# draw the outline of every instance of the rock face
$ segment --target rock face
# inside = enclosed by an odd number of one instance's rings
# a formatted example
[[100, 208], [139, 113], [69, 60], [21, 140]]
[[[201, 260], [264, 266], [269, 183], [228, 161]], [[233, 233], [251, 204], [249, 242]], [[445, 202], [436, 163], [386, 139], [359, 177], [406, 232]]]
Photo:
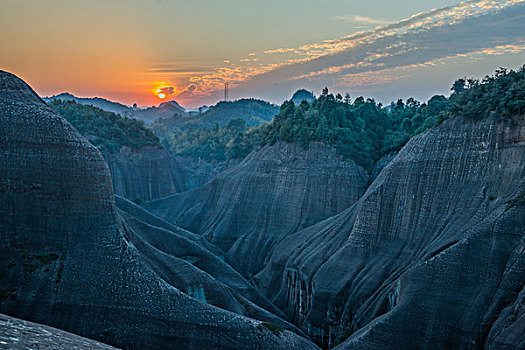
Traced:
[[130, 240], [138, 250], [149, 267], [167, 283], [200, 301], [246, 316], [274, 324], [281, 328], [301, 333], [297, 328], [281, 319], [285, 315], [265, 298], [247, 281], [236, 271], [216, 255], [221, 251], [199, 236], [169, 224], [154, 216], [135, 204], [121, 197], [116, 196], [116, 203], [120, 216], [125, 219], [125, 228]]
[[103, 154], [106, 161], [110, 169], [115, 193], [122, 196], [135, 200], [146, 201], [171, 195], [193, 189], [199, 187], [209, 180], [204, 174], [198, 174], [185, 166], [163, 148], [151, 147], [145, 147], [139, 150], [132, 150], [128, 148], [122, 148], [119, 153], [112, 154], [108, 153]]
[[[0, 312], [56, 327], [120, 347], [142, 349], [175, 348], [188, 349], [244, 349], [249, 348], [272, 349], [315, 348], [311, 343], [287, 330], [272, 332], [266, 323], [239, 315], [202, 302], [178, 290], [170, 280], [169, 266], [160, 267], [169, 260], [168, 252], [155, 251], [155, 229], [139, 231], [140, 220], [133, 221], [116, 208], [108, 167], [99, 151], [79, 135], [71, 125], [45, 105], [23, 81], [6, 72], [0, 72], [0, 230]], [[199, 240], [188, 235], [189, 246]]]
[[33, 349], [50, 350], [56, 350], [60, 349], [67, 350], [111, 350], [116, 348], [54, 328], [39, 324], [22, 320], [5, 315], [0, 314], [0, 348], [4, 349], [19, 350]]
[[291, 320], [324, 347], [332, 347], [342, 342], [336, 349], [386, 349], [421, 348], [507, 349], [524, 348], [525, 214], [525, 116], [516, 117], [503, 121], [494, 116], [477, 123], [454, 119], [412, 139], [381, 172], [358, 202], [341, 213], [288, 237], [275, 248], [269, 264], [256, 278], [260, 288], [276, 305], [286, 312]]
[[294, 144], [280, 143], [253, 152], [238, 165], [221, 173], [209, 183], [196, 190], [146, 203], [145, 207], [169, 222], [201, 235], [224, 251], [226, 256], [226, 260], [246, 276], [250, 277], [261, 270], [265, 265], [274, 246], [290, 234], [302, 228], [308, 227], [345, 209], [359, 199], [368, 185], [368, 176], [364, 170], [351, 162], [345, 162], [330, 148], [322, 144], [311, 144], [308, 152]]

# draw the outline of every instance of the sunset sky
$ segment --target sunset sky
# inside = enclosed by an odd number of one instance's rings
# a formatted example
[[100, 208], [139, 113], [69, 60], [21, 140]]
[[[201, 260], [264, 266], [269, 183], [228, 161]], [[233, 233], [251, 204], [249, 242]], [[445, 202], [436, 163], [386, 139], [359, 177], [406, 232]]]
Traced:
[[516, 68], [525, 63], [525, 0], [476, 1], [422, 0], [326, 0], [322, 1], [258, 0], [204, 0], [194, 1], [172, 0], [0, 0], [0, 68], [15, 73], [32, 85], [40, 95], [46, 96], [67, 91], [82, 97], [98, 96], [129, 104], [156, 105], [163, 101], [157, 96], [159, 92], [165, 93], [165, 100], [174, 99], [186, 107], [214, 104], [223, 97], [223, 81], [231, 81], [230, 98], [255, 97], [281, 103], [299, 88], [306, 88], [318, 94], [325, 85], [333, 92], [349, 93], [354, 97], [361, 95], [386, 103], [397, 97], [406, 98], [412, 96], [424, 101], [436, 93], [448, 94], [452, 81], [461, 76], [482, 77], [500, 66]]

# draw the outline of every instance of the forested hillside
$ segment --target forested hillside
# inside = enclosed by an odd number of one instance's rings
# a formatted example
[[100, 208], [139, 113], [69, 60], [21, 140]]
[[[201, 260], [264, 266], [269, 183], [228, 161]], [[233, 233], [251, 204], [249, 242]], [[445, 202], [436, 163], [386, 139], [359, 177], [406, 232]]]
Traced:
[[64, 101], [60, 99], [48, 102], [48, 105], [70, 122], [76, 129], [94, 145], [102, 151], [106, 151], [110, 153], [117, 153], [124, 145], [134, 150], [140, 149], [147, 146], [156, 146], [160, 147], [159, 139], [140, 121], [132, 118], [122, 117], [114, 113], [105, 111], [93, 106], [80, 104], [73, 101]]

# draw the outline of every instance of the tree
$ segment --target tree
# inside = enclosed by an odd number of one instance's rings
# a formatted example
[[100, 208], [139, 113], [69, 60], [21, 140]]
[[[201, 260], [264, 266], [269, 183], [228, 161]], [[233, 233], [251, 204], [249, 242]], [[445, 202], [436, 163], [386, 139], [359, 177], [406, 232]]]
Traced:
[[451, 88], [451, 91], [453, 91], [453, 94], [457, 94], [458, 95], [465, 91], [466, 89], [466, 80], [462, 78], [460, 78], [454, 82]]

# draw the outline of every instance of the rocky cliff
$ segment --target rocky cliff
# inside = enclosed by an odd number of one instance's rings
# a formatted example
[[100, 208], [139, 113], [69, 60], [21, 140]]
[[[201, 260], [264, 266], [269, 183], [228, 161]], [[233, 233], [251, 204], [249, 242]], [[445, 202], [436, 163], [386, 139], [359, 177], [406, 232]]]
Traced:
[[360, 200], [341, 213], [286, 238], [275, 248], [269, 264], [255, 279], [264, 293], [288, 314], [288, 318], [326, 348], [339, 344], [338, 349], [401, 349], [406, 348], [461, 349], [507, 349], [524, 348], [525, 311], [523, 306], [525, 271], [525, 116], [510, 118], [493, 115], [481, 121], [468, 121], [456, 118], [412, 139], [380, 173]]
[[193, 189], [199, 187], [209, 180], [206, 174], [198, 173], [181, 164], [176, 158], [168, 153], [164, 148], [152, 147], [145, 147], [138, 150], [134, 150], [124, 147], [117, 153], [103, 153], [105, 159], [110, 169], [115, 193], [135, 201], [146, 201], [163, 197]]
[[[99, 151], [89, 143], [66, 121], [47, 107], [25, 83], [11, 74], [0, 71], [0, 233], [0, 289], [0, 312], [56, 327], [121, 347], [141, 349], [174, 348], [199, 349], [207, 348], [238, 349], [255, 348], [270, 349], [315, 348], [313, 344], [287, 330], [228, 311], [198, 300], [201, 295], [198, 288], [194, 298], [189, 290], [181, 291], [177, 288], [176, 274], [169, 274], [175, 265], [176, 252], [155, 240], [160, 228], [143, 229], [151, 219], [137, 219], [141, 214], [116, 208], [108, 167]], [[203, 247], [195, 247], [199, 239], [181, 231], [175, 236], [179, 242], [185, 237], [189, 245], [180, 250], [201, 249], [201, 257], [207, 256]], [[194, 261], [188, 268], [197, 273], [206, 273], [191, 267], [199, 264]]]
[[0, 313], [0, 348], [4, 349], [19, 350], [33, 349], [46, 350], [56, 350], [61, 349], [66, 350], [115, 350], [116, 348], [85, 338], [51, 327], [14, 318]]
[[307, 151], [294, 144], [279, 143], [253, 152], [238, 165], [221, 173], [209, 183], [196, 190], [146, 203], [145, 207], [171, 223], [175, 224], [201, 235], [224, 251], [227, 261], [248, 277], [260, 271], [265, 265], [274, 246], [290, 234], [302, 228], [308, 227], [345, 209], [359, 199], [368, 185], [368, 176], [364, 170], [352, 162], [346, 162], [332, 149], [322, 144], [312, 143]]

